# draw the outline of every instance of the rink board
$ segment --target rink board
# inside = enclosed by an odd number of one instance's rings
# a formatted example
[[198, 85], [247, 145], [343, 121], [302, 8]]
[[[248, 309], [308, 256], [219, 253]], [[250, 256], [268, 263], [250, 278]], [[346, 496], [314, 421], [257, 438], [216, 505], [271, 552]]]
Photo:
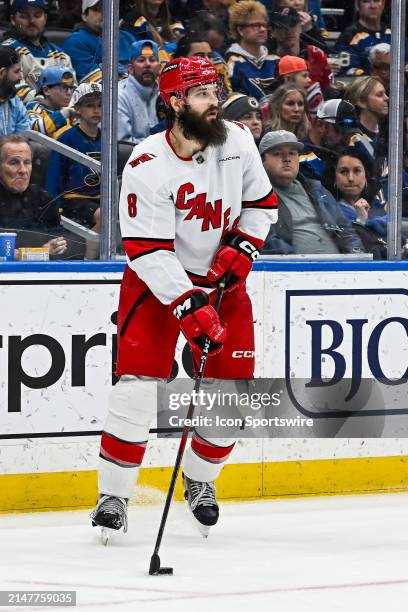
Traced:
[[[44, 273], [26, 272], [2, 274], [0, 284], [2, 309], [0, 339], [0, 511], [90, 506], [95, 500], [98, 432], [102, 429], [107, 407], [107, 397], [112, 386], [112, 348], [115, 344], [115, 313], [121, 275], [119, 266], [111, 266], [108, 271], [84, 272]], [[306, 377], [310, 375], [310, 320], [332, 321], [343, 333], [339, 350], [347, 366], [345, 377], [351, 376], [356, 351], [353, 320], [364, 319], [363, 347], [369, 343], [381, 324], [388, 321], [377, 347], [382, 369], [390, 379], [401, 377], [407, 368], [408, 345], [406, 336], [408, 272], [403, 265], [346, 264], [299, 264], [281, 265], [259, 262], [248, 280], [254, 311], [257, 355], [257, 376], [284, 377], [289, 369], [293, 376]], [[220, 498], [246, 498], [400, 490], [408, 489], [408, 448], [406, 432], [392, 414], [385, 414], [379, 436], [365, 439], [350, 437], [331, 439], [301, 438], [249, 439], [240, 442], [219, 480], [218, 491]], [[145, 490], [166, 490], [178, 442], [152, 438], [140, 478]], [[363, 351], [362, 376], [373, 376]], [[181, 355], [182, 343], [176, 357], [180, 375], [185, 375]]]

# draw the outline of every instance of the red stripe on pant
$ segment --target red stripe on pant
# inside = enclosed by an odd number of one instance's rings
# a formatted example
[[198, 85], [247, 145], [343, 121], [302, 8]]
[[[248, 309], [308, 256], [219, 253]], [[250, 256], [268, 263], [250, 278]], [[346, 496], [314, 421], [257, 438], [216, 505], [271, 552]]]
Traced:
[[191, 444], [191, 447], [195, 454], [205, 461], [215, 464], [217, 464], [225, 462], [236, 444], [234, 443], [227, 447], [220, 447], [202, 438], [194, 431]]
[[123, 467], [138, 467], [142, 462], [144, 454], [146, 449], [147, 441], [141, 442], [130, 442], [122, 440], [110, 434], [103, 432], [101, 438], [100, 457]]

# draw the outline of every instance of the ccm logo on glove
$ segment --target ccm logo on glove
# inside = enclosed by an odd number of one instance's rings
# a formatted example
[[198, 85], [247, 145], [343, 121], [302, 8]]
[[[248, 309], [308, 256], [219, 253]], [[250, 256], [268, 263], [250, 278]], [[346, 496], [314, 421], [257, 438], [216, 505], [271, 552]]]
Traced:
[[182, 295], [170, 305], [173, 313], [180, 321], [180, 328], [191, 346], [196, 347], [203, 348], [206, 337], [210, 338], [211, 342], [209, 351], [213, 353], [221, 350], [222, 345], [226, 338], [226, 329], [222, 324], [215, 309], [209, 303], [209, 298], [207, 294], [200, 290], [192, 290]]
[[226, 288], [230, 290], [236, 288], [239, 284], [243, 284], [252, 268], [252, 263], [259, 255], [259, 248], [263, 245], [263, 241], [240, 232], [236, 232], [232, 232], [225, 237], [216, 253], [208, 273], [207, 277], [212, 284], [218, 284], [223, 275], [227, 274]]

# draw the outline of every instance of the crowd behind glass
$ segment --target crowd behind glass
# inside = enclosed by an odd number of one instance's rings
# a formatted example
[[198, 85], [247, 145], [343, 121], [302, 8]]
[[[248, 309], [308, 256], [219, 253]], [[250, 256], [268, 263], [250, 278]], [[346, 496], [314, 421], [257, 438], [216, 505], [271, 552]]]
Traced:
[[[374, 259], [387, 258], [388, 124], [391, 51], [390, 8], [385, 0], [344, 0], [342, 15], [321, 10], [339, 6], [334, 1], [317, 0], [121, 0], [118, 66], [118, 177], [135, 144], [167, 127], [157, 83], [160, 70], [170, 58], [198, 55], [209, 59], [217, 69], [222, 84], [220, 110], [225, 119], [242, 122], [250, 129], [280, 203], [279, 222], [272, 226], [263, 250], [267, 254], [371, 254]], [[0, 234], [15, 233], [14, 259], [99, 259], [100, 209], [100, 173], [34, 139], [29, 130], [49, 137], [96, 160], [101, 160], [102, 51], [102, 1], [98, 0], [8, 0], [0, 5], [5, 26], [0, 31]], [[408, 217], [408, 156], [404, 154], [402, 218]], [[404, 146], [408, 131], [408, 117], [404, 121]], [[405, 255], [404, 221], [401, 251]], [[117, 256], [123, 256], [118, 235]], [[404, 50], [408, 66], [408, 44]]]

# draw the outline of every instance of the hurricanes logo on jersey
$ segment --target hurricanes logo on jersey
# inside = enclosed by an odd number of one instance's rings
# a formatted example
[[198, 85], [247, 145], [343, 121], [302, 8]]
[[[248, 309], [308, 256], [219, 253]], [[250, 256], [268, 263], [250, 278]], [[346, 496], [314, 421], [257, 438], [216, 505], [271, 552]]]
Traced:
[[195, 190], [193, 183], [185, 183], [178, 188], [176, 200], [176, 207], [180, 210], [188, 211], [183, 221], [188, 221], [194, 219], [202, 219], [202, 231], [208, 231], [210, 228], [217, 229], [221, 227], [228, 227], [231, 209], [227, 208], [223, 214], [222, 205], [222, 199], [217, 199], [212, 203], [207, 201], [207, 194], [206, 192], [193, 195]]
[[133, 168], [137, 167], [140, 163], [144, 163], [153, 159], [157, 156], [156, 155], [148, 153], [144, 153], [129, 162], [129, 165]]

